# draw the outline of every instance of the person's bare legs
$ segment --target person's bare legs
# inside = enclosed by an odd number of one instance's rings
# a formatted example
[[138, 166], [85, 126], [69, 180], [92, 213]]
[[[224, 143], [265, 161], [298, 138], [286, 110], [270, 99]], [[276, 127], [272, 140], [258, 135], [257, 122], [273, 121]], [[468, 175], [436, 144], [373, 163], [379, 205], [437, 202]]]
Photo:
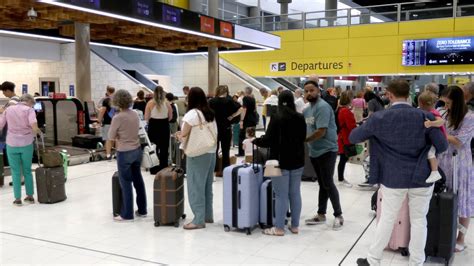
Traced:
[[[467, 230], [469, 226], [470, 222], [470, 218], [465, 218], [459, 217], [460, 228], [456, 242], [458, 247], [456, 249], [457, 252], [462, 251], [465, 247], [465, 235], [467, 234]], [[462, 249], [458, 249], [461, 247], [462, 247]]]

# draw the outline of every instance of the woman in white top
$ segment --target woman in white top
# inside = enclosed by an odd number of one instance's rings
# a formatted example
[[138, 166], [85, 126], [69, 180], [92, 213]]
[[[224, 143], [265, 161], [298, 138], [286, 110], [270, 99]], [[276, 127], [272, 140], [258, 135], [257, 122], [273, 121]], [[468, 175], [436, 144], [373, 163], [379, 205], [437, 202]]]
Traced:
[[160, 164], [150, 169], [150, 173], [153, 175], [168, 166], [168, 152], [170, 140], [170, 126], [169, 122], [172, 118], [172, 107], [165, 97], [165, 93], [163, 87], [157, 86], [154, 91], [153, 100], [148, 101], [145, 111], [145, 119], [148, 123], [148, 134], [150, 141], [156, 145], [156, 153], [158, 156]]
[[[213, 177], [216, 160], [216, 145], [208, 150], [205, 154], [193, 157], [188, 156], [186, 161], [188, 198], [190, 206], [194, 215], [192, 222], [184, 225], [183, 228], [188, 230], [205, 228], [205, 223], [213, 223], [213, 194], [212, 189]], [[179, 140], [185, 143], [193, 127], [197, 126], [201, 123], [212, 123], [214, 131], [217, 137], [217, 126], [214, 113], [210, 108], [203, 90], [198, 87], [192, 87], [188, 95], [188, 110], [183, 119], [182, 131], [176, 133], [176, 135]], [[187, 143], [187, 145], [193, 145], [193, 143]]]

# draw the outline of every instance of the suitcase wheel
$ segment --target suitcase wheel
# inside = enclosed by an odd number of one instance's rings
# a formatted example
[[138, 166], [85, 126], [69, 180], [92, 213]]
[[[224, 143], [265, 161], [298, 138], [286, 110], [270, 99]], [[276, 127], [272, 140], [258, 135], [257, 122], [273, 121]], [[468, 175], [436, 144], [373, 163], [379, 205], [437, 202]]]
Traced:
[[259, 226], [262, 230], [265, 229], [265, 225], [263, 223], [259, 223]]
[[408, 248], [402, 248], [398, 249], [400, 250], [402, 256], [409, 256], [409, 252]]
[[186, 214], [184, 214], [180, 217], [184, 220], [186, 218]]
[[154, 225], [155, 227], [159, 227], [160, 225], [161, 224], [157, 221], [155, 221]]
[[178, 228], [180, 224], [179, 221], [177, 221], [174, 223], [174, 227]]
[[224, 230], [225, 232], [229, 232], [230, 231], [230, 227], [228, 225], [224, 225]]
[[246, 230], [246, 235], [251, 235], [251, 230], [252, 229], [248, 228]]

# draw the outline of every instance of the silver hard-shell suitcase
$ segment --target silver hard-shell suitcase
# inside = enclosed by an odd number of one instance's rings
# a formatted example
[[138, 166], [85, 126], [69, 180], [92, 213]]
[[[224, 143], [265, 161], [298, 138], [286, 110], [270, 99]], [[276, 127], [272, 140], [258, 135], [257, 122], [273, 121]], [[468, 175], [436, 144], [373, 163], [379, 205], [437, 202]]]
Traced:
[[223, 181], [224, 209], [224, 229], [227, 233], [232, 228], [236, 228], [246, 230], [247, 235], [250, 235], [252, 230], [259, 222], [259, 212], [260, 190], [263, 178], [263, 171], [261, 165], [240, 164], [242, 165], [232, 165], [224, 169]]

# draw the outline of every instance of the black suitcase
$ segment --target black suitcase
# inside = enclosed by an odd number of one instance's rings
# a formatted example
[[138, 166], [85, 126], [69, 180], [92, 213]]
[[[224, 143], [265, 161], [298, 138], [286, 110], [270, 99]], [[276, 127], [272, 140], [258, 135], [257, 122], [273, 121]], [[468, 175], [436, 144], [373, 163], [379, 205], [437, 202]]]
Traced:
[[305, 146], [305, 151], [304, 149], [305, 155], [305, 163], [303, 172], [302, 177], [302, 181], [307, 181], [316, 182], [317, 180], [317, 176], [313, 166], [310, 159], [307, 145], [303, 145]]
[[72, 139], [72, 146], [75, 147], [87, 149], [96, 149], [100, 146], [97, 144], [102, 142], [102, 137], [89, 134], [83, 134], [75, 136]]
[[[430, 202], [430, 206], [427, 216], [427, 230], [428, 230], [425, 248], [425, 256], [444, 258], [446, 265], [448, 265], [452, 258], [455, 250], [457, 231], [458, 210], [457, 179], [457, 171], [454, 170], [452, 179], [453, 183], [452, 189], [447, 189], [441, 192], [435, 191]], [[453, 169], [457, 169], [457, 158], [456, 151], [453, 155]]]
[[4, 185], [4, 172], [3, 155], [3, 151], [0, 151], [0, 187], [3, 187]]
[[63, 201], [67, 198], [65, 190], [65, 184], [66, 182], [64, 169], [61, 165], [61, 167], [49, 168], [38, 167], [35, 171], [38, 202], [43, 203], [54, 203]]
[[259, 224], [262, 229], [272, 227], [275, 223], [275, 193], [273, 189], [271, 179], [267, 179], [262, 183], [260, 191], [260, 211]]
[[155, 177], [153, 186], [154, 188], [154, 224], [156, 227], [162, 225], [173, 225], [177, 228], [179, 225], [179, 219], [184, 219], [187, 217], [184, 213], [184, 173], [182, 169], [177, 167], [167, 167], [160, 171]]
[[119, 174], [120, 173], [116, 172], [113, 174], [112, 181], [112, 196], [113, 212], [113, 216], [115, 217], [120, 215], [123, 202], [122, 193], [121, 187], [119, 179]]

